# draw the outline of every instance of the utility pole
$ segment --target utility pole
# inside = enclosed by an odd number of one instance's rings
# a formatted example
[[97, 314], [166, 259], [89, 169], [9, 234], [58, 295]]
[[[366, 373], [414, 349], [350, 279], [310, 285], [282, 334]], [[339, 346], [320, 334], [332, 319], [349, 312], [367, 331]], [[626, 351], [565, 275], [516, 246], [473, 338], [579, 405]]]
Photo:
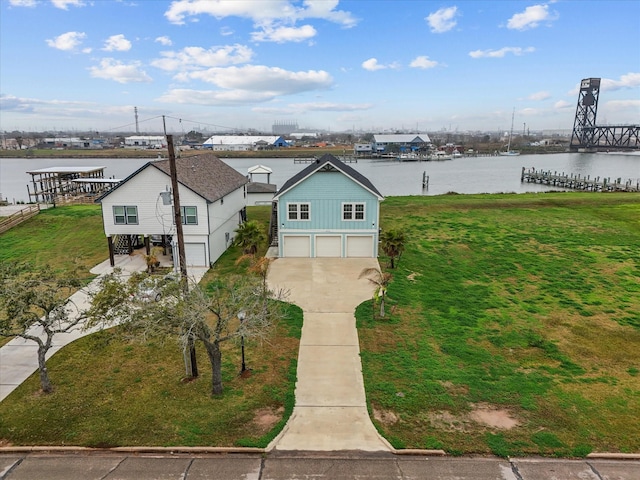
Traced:
[[[173, 194], [173, 201], [174, 215], [178, 247], [179, 262], [182, 288], [185, 296], [188, 292], [188, 281], [184, 240], [180, 202], [177, 174], [176, 161], [172, 135], [166, 135], [170, 168], [170, 172]], [[197, 361], [193, 337], [189, 337], [187, 346], [188, 354], [185, 350], [185, 364], [187, 377], [194, 378], [198, 376]]]

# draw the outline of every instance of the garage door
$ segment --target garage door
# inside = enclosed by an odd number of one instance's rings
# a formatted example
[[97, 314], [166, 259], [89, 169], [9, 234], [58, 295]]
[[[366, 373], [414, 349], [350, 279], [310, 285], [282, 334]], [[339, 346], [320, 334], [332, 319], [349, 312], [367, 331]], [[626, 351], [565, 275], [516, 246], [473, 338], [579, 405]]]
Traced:
[[283, 257], [310, 257], [310, 236], [284, 236], [283, 241]]
[[373, 257], [373, 236], [347, 236], [347, 257]]
[[206, 257], [206, 251], [204, 243], [185, 243], [185, 252], [186, 264], [189, 266], [207, 266]]
[[342, 236], [316, 236], [316, 257], [342, 257]]

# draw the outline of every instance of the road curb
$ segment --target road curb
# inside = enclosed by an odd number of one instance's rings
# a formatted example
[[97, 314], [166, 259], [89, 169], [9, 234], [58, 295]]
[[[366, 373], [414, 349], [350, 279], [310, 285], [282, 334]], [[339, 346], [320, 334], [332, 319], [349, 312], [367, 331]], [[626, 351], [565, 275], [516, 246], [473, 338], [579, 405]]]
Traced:
[[392, 453], [396, 455], [401, 455], [432, 456], [447, 456], [447, 454], [444, 450], [434, 449], [402, 449], [398, 450], [393, 448]]
[[640, 453], [615, 453], [597, 452], [588, 454], [585, 458], [588, 459], [595, 459], [618, 460], [640, 460]]
[[239, 447], [188, 447], [184, 446], [164, 447], [127, 447], [97, 448], [74, 446], [7, 446], [5, 447], [0, 447], [0, 454], [13, 453], [115, 453], [138, 454], [152, 453], [161, 454], [250, 454], [261, 454], [265, 453], [265, 448]]

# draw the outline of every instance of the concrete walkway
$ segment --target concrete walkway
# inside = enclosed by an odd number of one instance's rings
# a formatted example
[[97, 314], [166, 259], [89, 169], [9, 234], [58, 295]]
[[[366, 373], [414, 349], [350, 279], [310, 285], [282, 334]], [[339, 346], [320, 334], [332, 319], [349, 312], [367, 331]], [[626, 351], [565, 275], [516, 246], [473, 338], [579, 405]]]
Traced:
[[368, 415], [361, 366], [359, 346], [354, 314], [355, 307], [372, 296], [373, 286], [365, 279], [357, 279], [363, 268], [380, 268], [376, 259], [300, 258], [283, 258], [273, 261], [267, 281], [272, 289], [283, 288], [291, 292], [287, 300], [303, 308], [304, 318], [298, 361], [294, 411], [283, 431], [267, 449], [328, 451], [347, 450], [374, 451], [391, 451], [391, 447], [377, 432]]
[[[38, 369], [37, 356], [37, 346], [35, 342], [17, 337], [0, 348], [0, 402], [5, 398], [32, 374]], [[108, 259], [91, 269], [91, 273], [98, 275], [86, 288], [75, 293], [70, 297], [80, 311], [89, 307], [88, 298], [88, 292], [97, 285], [100, 276], [113, 272]], [[77, 339], [100, 330], [102, 326], [84, 330], [80, 324], [77, 328], [67, 333], [55, 334], [53, 341], [53, 345], [46, 355], [48, 359], [66, 345]], [[146, 270], [146, 263], [143, 255], [116, 255], [116, 267], [120, 267], [125, 275], [138, 271]], [[208, 269], [203, 267], [188, 269], [189, 278], [198, 283]], [[33, 326], [30, 333], [37, 335], [42, 334], [42, 328]]]

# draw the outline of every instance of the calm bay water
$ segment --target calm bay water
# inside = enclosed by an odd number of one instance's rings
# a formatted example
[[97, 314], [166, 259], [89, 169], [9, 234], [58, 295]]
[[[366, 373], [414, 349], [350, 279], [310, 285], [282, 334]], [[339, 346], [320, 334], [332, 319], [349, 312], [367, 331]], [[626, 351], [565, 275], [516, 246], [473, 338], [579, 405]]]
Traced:
[[[539, 192], [555, 189], [541, 185], [519, 182], [522, 167], [577, 174], [584, 176], [640, 180], [640, 155], [592, 154], [565, 153], [545, 155], [524, 155], [516, 157], [473, 157], [437, 162], [403, 162], [380, 160], [360, 160], [350, 165], [368, 178], [384, 196], [437, 195], [453, 191], [459, 193]], [[1, 158], [0, 163], [0, 195], [11, 202], [28, 200], [27, 185], [32, 177], [25, 172], [42, 168], [64, 166], [105, 166], [105, 177], [125, 178], [150, 159], [21, 159]], [[222, 159], [245, 176], [249, 167], [260, 164], [270, 167], [273, 171], [270, 181], [279, 186], [308, 165], [295, 164], [292, 159], [263, 158], [259, 159]], [[422, 190], [423, 171], [429, 176], [429, 190]], [[254, 181], [267, 181], [265, 176], [257, 175]]]

